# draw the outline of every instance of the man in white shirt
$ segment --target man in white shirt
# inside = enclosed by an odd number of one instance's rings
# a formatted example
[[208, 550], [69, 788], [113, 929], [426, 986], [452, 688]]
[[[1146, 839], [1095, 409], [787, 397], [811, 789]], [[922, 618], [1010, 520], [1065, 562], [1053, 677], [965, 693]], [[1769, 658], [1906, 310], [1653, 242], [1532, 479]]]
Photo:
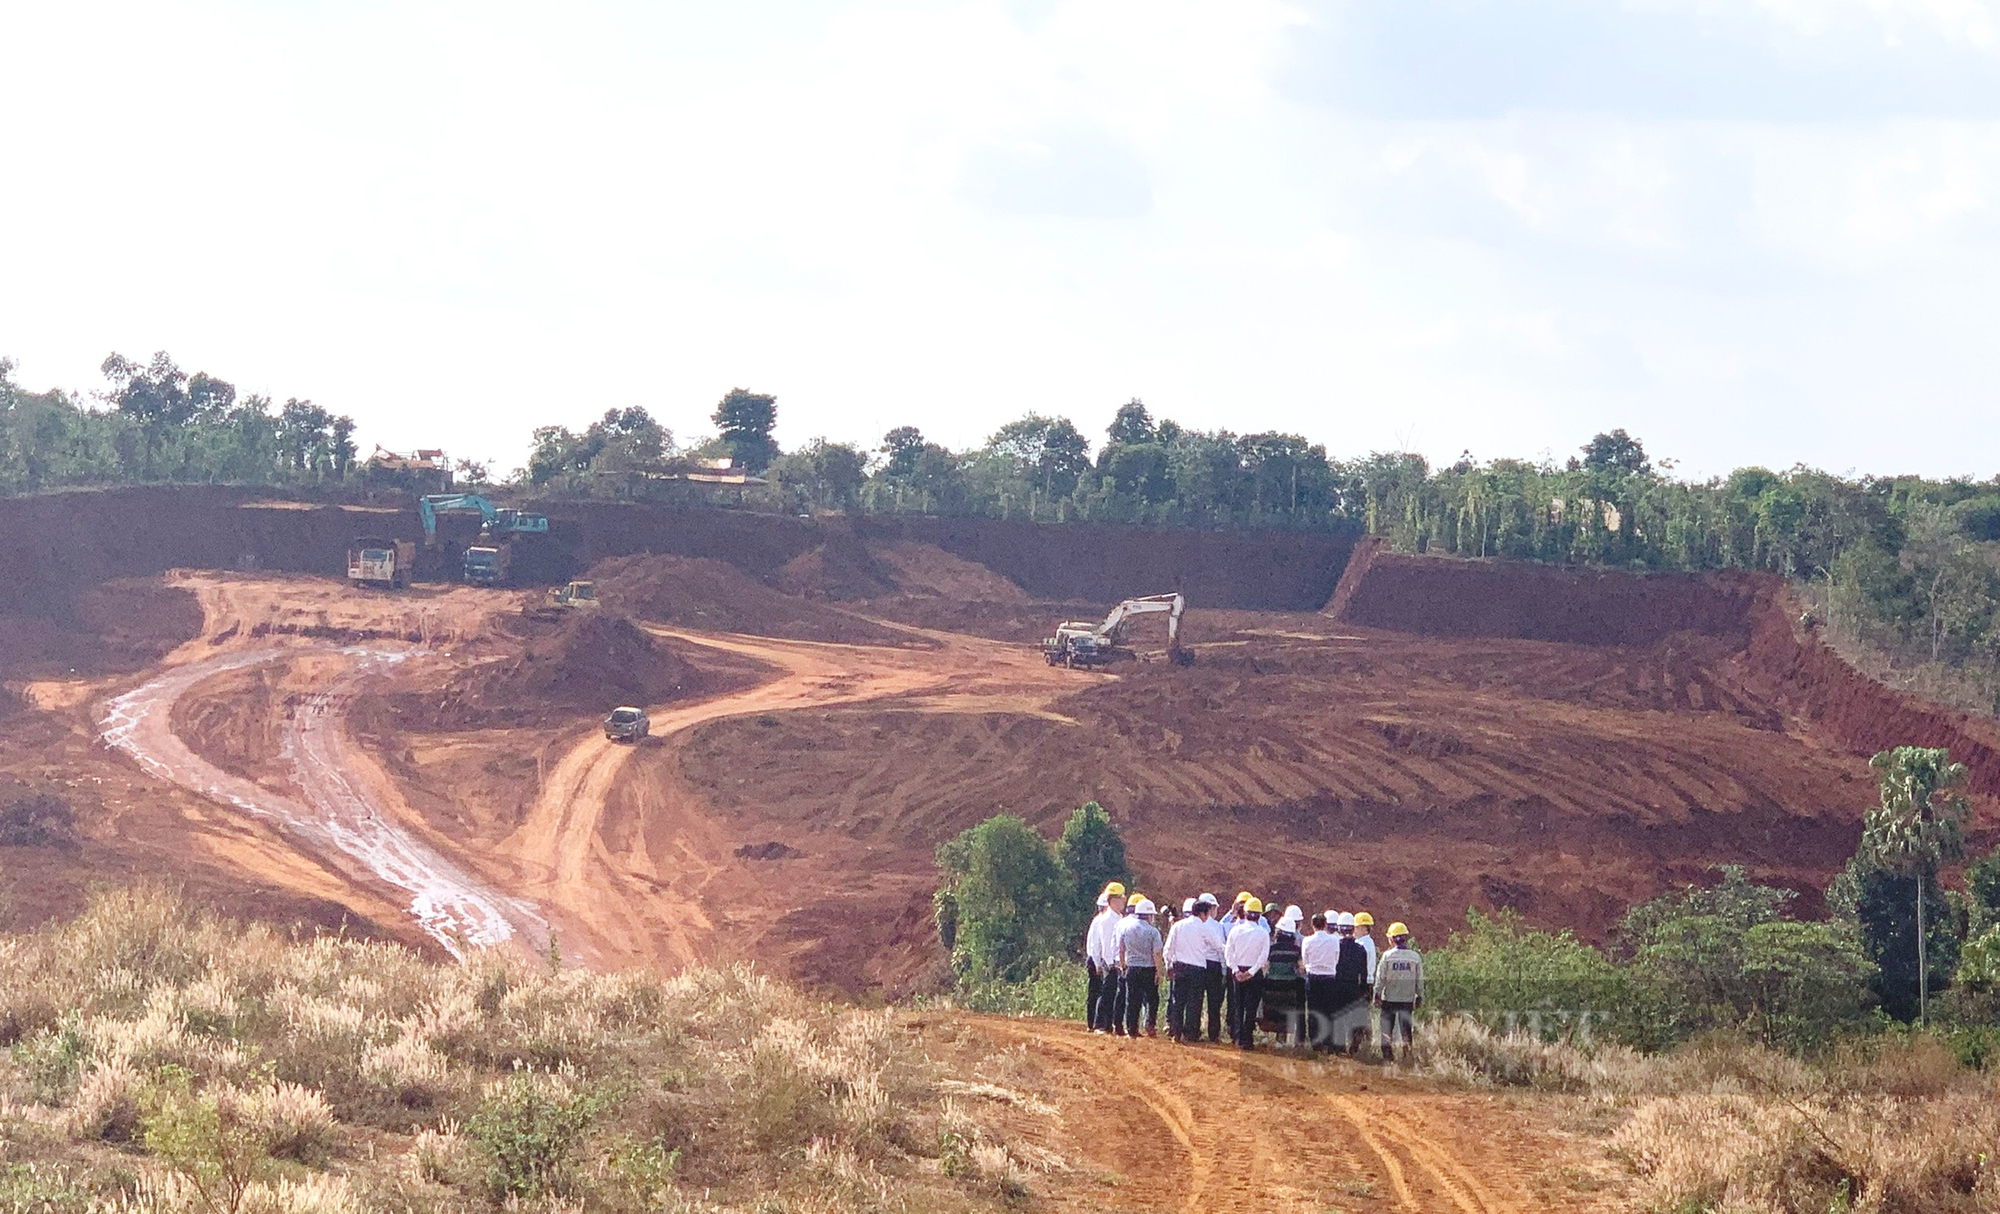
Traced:
[[1087, 1023], [1092, 1032], [1108, 1032], [1112, 1029], [1113, 992], [1118, 977], [1112, 972], [1115, 964], [1116, 929], [1121, 921], [1126, 902], [1124, 884], [1115, 881], [1108, 883], [1099, 900], [1100, 910], [1090, 923], [1085, 948], [1088, 982], [1086, 1008]]
[[[1206, 1004], [1206, 1040], [1212, 1044], [1220, 1041], [1227, 984], [1223, 963], [1228, 927], [1220, 921], [1221, 907], [1215, 895], [1204, 892], [1196, 901], [1208, 908], [1205, 934], [1197, 941], [1202, 945], [1206, 975], [1200, 993]], [[1190, 1029], [1198, 1028], [1200, 1016], [1197, 1009], [1189, 1012]]]
[[1244, 905], [1245, 917], [1230, 930], [1224, 950], [1224, 965], [1228, 978], [1228, 1011], [1232, 1038], [1240, 1050], [1253, 1050], [1258, 1007], [1264, 974], [1268, 966], [1271, 938], [1269, 930], [1259, 917], [1264, 909], [1261, 900], [1251, 896]]
[[1186, 1042], [1197, 1036], [1201, 993], [1208, 981], [1206, 968], [1209, 907], [1195, 898], [1187, 898], [1183, 905], [1183, 916], [1171, 925], [1167, 933], [1164, 949], [1170, 987], [1167, 1009], [1167, 1025], [1170, 1038], [1176, 1042]]
[[1309, 1042], [1315, 1050], [1325, 1050], [1330, 1039], [1331, 1001], [1329, 997], [1338, 968], [1340, 945], [1337, 914], [1314, 914], [1310, 921], [1313, 931], [1301, 941], [1301, 966], [1306, 982], [1305, 1001]]

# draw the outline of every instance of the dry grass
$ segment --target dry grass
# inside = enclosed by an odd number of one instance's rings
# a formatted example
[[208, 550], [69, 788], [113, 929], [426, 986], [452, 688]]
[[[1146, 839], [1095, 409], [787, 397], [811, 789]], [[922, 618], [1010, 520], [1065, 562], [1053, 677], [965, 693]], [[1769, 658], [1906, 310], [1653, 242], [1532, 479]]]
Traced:
[[695, 970], [676, 977], [562, 971], [496, 953], [438, 966], [397, 947], [327, 937], [300, 942], [192, 912], [168, 895], [144, 890], [107, 894], [78, 920], [0, 945], [0, 1210], [266, 1211], [276, 1214], [373, 1210], [974, 1210], [1007, 1207], [1027, 1191], [1030, 1175], [995, 1121], [972, 1116], [954, 1099], [943, 1069], [893, 1012], [831, 1008], [747, 969]]
[[1494, 1033], [1467, 1018], [1432, 1023], [1418, 1038], [1415, 1066], [1423, 1074], [1473, 1085], [1504, 1085], [1574, 1095], [1578, 1114], [1613, 1126], [1609, 1149], [1628, 1171], [1635, 1207], [1660, 1214], [1845, 1214], [1941, 1214], [2000, 1210], [2000, 1085], [1992, 1076], [1966, 1070], [1935, 1040], [1885, 1037], [1851, 1044], [1811, 1063], [1727, 1036], [1699, 1040], [1667, 1055], [1644, 1055], [1618, 1045], [1583, 1046]]

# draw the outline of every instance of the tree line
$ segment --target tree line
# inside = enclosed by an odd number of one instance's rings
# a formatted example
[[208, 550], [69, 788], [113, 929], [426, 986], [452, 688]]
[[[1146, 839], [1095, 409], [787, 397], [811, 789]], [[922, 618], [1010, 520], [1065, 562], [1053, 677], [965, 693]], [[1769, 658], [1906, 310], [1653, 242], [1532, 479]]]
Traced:
[[151, 482], [293, 484], [343, 480], [356, 463], [355, 422], [306, 400], [288, 399], [281, 406], [262, 394], [241, 395], [232, 383], [204, 372], [186, 373], [163, 351], [142, 364], [114, 352], [100, 366], [107, 385], [90, 401], [58, 389], [36, 393], [14, 382], [14, 362], [0, 358], [0, 493], [27, 492], [64, 486]]

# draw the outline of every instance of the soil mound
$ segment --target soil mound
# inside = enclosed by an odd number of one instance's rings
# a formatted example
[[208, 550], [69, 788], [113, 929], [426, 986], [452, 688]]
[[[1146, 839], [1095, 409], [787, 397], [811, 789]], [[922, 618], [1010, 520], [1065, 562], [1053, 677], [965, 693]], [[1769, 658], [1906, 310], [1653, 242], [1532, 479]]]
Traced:
[[931, 544], [909, 540], [871, 544], [875, 565], [886, 570], [897, 594], [910, 597], [940, 598], [971, 602], [1027, 604], [1031, 598], [1019, 585], [984, 565], [953, 554]]
[[787, 594], [808, 599], [847, 601], [879, 597], [897, 591], [889, 572], [878, 563], [869, 548], [852, 535], [830, 535], [821, 545], [787, 562], [770, 578], [772, 585]]
[[1810, 723], [1855, 755], [1868, 755], [1900, 744], [1949, 748], [1953, 759], [1967, 764], [1972, 791], [2000, 796], [2000, 724], [1906, 695], [1858, 671], [1814, 633], [1798, 627], [1799, 605], [1774, 577], [1763, 584], [1746, 655], [1750, 681], [1789, 714]]
[[440, 693], [397, 697], [404, 726], [421, 725], [440, 730], [549, 724], [580, 716], [595, 716], [618, 704], [651, 705], [704, 691], [706, 683], [697, 669], [623, 617], [595, 611], [567, 621], [552, 634], [530, 641], [518, 655], [473, 666], [452, 679]]
[[183, 643], [200, 635], [204, 620], [199, 603], [191, 591], [162, 585], [156, 578], [126, 578], [84, 588], [59, 609], [45, 615], [0, 616], [0, 677], [33, 678], [95, 677], [129, 673], [146, 668]]
[[607, 608], [640, 619], [699, 629], [813, 641], [882, 645], [909, 644], [907, 635], [824, 605], [784, 595], [731, 565], [718, 560], [669, 556], [637, 556], [606, 559], [589, 571]]

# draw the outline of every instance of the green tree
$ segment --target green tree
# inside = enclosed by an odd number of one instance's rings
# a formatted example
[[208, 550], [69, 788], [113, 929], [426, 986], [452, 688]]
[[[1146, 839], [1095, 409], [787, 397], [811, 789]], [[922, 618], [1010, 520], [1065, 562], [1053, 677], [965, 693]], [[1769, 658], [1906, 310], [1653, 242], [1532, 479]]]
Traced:
[[885, 433], [880, 450], [886, 460], [883, 470], [888, 476], [907, 477], [917, 472], [918, 462], [927, 444], [920, 430], [913, 426], [900, 426]]
[[1022, 982], [1047, 958], [1062, 955], [1068, 933], [1067, 883], [1049, 842], [1019, 816], [1001, 814], [989, 818], [939, 847], [938, 862], [954, 909], [955, 939], [951, 952], [954, 969], [964, 982]]
[[1134, 397], [1118, 409], [1107, 432], [1109, 441], [1114, 444], [1129, 444], [1150, 443], [1155, 441], [1156, 433], [1151, 415], [1139, 398]]
[[1650, 475], [1652, 467], [1641, 443], [1621, 428], [1595, 435], [1584, 447], [1581, 466], [1587, 469], [1620, 471], [1642, 475]]
[[851, 510], [856, 506], [858, 491], [866, 480], [866, 458], [861, 451], [848, 444], [834, 443], [820, 436], [801, 448], [781, 457], [772, 464], [771, 477], [782, 491], [796, 498], [794, 506], [811, 506], [823, 509]]
[[1502, 1022], [1502, 1028], [1550, 1037], [1613, 1029], [1625, 1019], [1627, 1002], [1622, 975], [1607, 957], [1566, 930], [1554, 933], [1532, 929], [1510, 908], [1489, 916], [1470, 908], [1464, 928], [1453, 933], [1445, 947], [1426, 953], [1427, 1007], [1438, 1012], [1460, 1012]]
[[773, 436], [777, 415], [775, 396], [734, 388], [719, 403], [711, 417], [720, 430], [720, 438], [732, 458], [752, 473], [762, 473], [778, 455], [778, 448]]
[[1965, 873], [1969, 906], [1969, 936], [1979, 934], [1989, 927], [2000, 923], [2000, 845], [1996, 845], [1994, 849], [1968, 866]]
[[1128, 873], [1125, 843], [1116, 827], [1098, 802], [1090, 801], [1078, 808], [1066, 822], [1056, 847], [1057, 859], [1070, 884], [1070, 913], [1087, 912], [1094, 906], [1097, 895], [1109, 881], [1127, 879]]
[[1905, 746], [1878, 753], [1869, 760], [1879, 783], [1879, 801], [1865, 816], [1861, 849], [1869, 861], [1890, 873], [1914, 879], [1914, 917], [1918, 963], [1918, 1020], [1926, 1019], [1930, 978], [1925, 925], [1925, 885], [1934, 882], [1940, 862], [1963, 856], [1962, 829], [1968, 806], [1959, 792], [1969, 776], [1965, 765], [1951, 762], [1947, 749]]
[[990, 438], [987, 445], [990, 452], [1015, 461], [1023, 477], [1035, 483], [1044, 497], [1067, 496], [1075, 486], [1078, 476], [1089, 468], [1089, 443], [1069, 420], [1031, 413], [1004, 426]]
[[1803, 923], [1784, 917], [1792, 891], [1751, 884], [1741, 869], [1731, 866], [1714, 888], [1690, 887], [1631, 909], [1620, 932], [1633, 954], [1628, 967], [1639, 1043], [1658, 1048], [1714, 1028], [1742, 1029], [1770, 1043], [1797, 1049], [1820, 1044], [1843, 1026], [1862, 1023], [1868, 1014], [1867, 981], [1873, 967], [1851, 936], [1830, 923]]

